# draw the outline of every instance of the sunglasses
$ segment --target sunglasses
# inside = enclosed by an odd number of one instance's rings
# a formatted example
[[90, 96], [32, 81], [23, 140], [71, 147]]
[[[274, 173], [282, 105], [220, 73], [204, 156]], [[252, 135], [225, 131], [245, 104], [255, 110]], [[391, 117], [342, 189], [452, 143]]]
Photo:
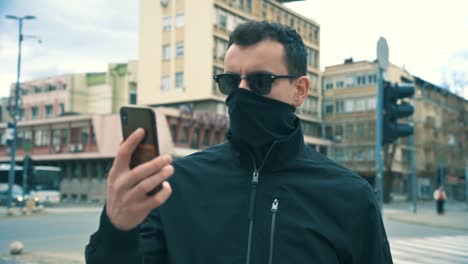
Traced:
[[246, 79], [249, 85], [250, 90], [255, 93], [259, 95], [268, 95], [271, 91], [273, 82], [277, 79], [295, 79], [301, 76], [291, 75], [276, 75], [269, 73], [257, 72], [253, 72], [255, 73], [250, 73], [245, 76], [233, 73], [227, 73], [217, 74], [213, 75], [214, 80], [217, 82], [219, 89], [223, 94], [228, 95], [238, 88], [240, 83], [242, 79]]

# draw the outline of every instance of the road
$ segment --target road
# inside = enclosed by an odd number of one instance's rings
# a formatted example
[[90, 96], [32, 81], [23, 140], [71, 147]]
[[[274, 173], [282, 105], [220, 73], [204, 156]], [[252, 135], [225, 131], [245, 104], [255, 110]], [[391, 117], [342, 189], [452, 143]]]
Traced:
[[[39, 215], [23, 216], [12, 218], [0, 217], [0, 253], [7, 253], [9, 244], [15, 240], [23, 241], [26, 251], [35, 252], [59, 252], [77, 255], [82, 254], [90, 236], [97, 228], [99, 217], [99, 209], [86, 209], [81, 211], [66, 210]], [[452, 264], [463, 263], [468, 264], [468, 232], [465, 231], [408, 224], [390, 220], [385, 221], [387, 233], [391, 246], [394, 263], [423, 263]]]

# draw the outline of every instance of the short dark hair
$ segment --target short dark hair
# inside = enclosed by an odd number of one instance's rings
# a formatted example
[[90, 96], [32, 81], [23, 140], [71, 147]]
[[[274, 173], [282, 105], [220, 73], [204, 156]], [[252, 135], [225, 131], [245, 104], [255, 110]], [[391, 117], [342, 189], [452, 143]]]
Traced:
[[265, 40], [273, 40], [282, 44], [285, 51], [285, 60], [289, 75], [307, 75], [307, 52], [303, 41], [299, 34], [293, 29], [287, 26], [277, 23], [262, 21], [249, 21], [236, 27], [234, 31], [230, 35], [228, 48], [233, 44], [241, 46], [247, 46], [254, 45]]

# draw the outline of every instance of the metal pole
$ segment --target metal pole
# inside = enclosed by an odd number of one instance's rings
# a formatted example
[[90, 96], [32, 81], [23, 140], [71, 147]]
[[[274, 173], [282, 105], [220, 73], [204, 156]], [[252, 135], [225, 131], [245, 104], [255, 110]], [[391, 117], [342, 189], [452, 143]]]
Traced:
[[[445, 181], [444, 164], [444, 157], [442, 153], [440, 163], [440, 184], [445, 190]], [[443, 149], [442, 152], [443, 154]]]
[[468, 207], [468, 164], [466, 165], [465, 166], [465, 200], [467, 204]]
[[8, 201], [7, 205], [10, 209], [12, 205], [12, 192], [13, 184], [15, 176], [15, 161], [16, 155], [17, 133], [17, 123], [19, 116], [19, 102], [20, 90], [19, 92], [20, 84], [19, 82], [20, 78], [21, 56], [21, 45], [23, 37], [22, 36], [22, 26], [23, 18], [18, 18], [19, 26], [19, 32], [18, 51], [17, 74], [17, 78], [15, 92], [15, 107], [13, 119], [13, 128], [14, 132], [13, 139], [11, 146], [11, 154], [10, 169], [9, 176], [8, 197]]
[[415, 166], [414, 155], [415, 157], [414, 135], [411, 135], [410, 138], [410, 163], [411, 177], [412, 195], [413, 213], [416, 213], [417, 209], [417, 200], [416, 202], [417, 197], [416, 194], [417, 190], [416, 185]]
[[382, 212], [383, 204], [383, 174], [382, 176], [383, 160], [382, 146], [383, 138], [383, 119], [382, 121], [383, 115], [383, 78], [384, 80], [383, 74], [384, 70], [379, 66], [379, 75], [377, 96], [376, 131], [376, 146], [375, 150], [376, 160], [376, 179], [375, 188], [376, 196], [380, 211]]

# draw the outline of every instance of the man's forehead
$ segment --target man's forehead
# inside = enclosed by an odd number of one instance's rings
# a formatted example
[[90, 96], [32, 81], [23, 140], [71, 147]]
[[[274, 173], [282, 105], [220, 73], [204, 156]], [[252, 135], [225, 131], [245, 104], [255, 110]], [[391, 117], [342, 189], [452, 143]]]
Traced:
[[262, 41], [256, 44], [247, 46], [242, 46], [234, 44], [230, 46], [226, 53], [224, 62], [225, 72], [242, 72], [244, 73], [254, 71], [264, 71], [275, 72], [285, 67], [284, 62], [284, 54], [283, 47], [279, 42], [268, 40], [266, 41]]

